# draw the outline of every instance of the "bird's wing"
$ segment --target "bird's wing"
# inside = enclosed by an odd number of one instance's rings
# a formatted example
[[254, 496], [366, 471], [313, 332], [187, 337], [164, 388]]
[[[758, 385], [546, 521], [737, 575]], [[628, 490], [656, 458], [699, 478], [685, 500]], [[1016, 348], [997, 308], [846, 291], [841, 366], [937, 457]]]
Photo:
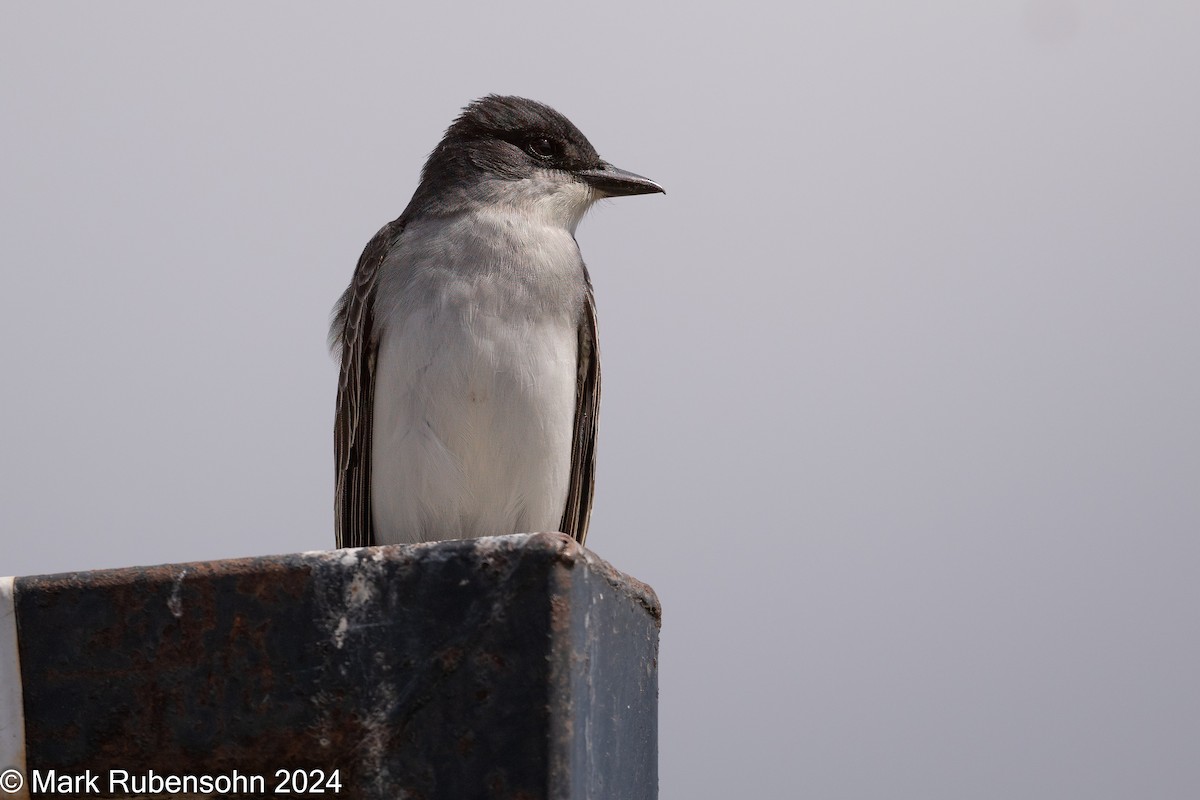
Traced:
[[600, 371], [596, 314], [593, 290], [588, 278], [584, 313], [578, 329], [576, 404], [572, 442], [570, 483], [560, 530], [576, 539], [580, 544], [584, 543], [589, 525], [593, 500], [597, 422], [600, 393]]
[[374, 305], [380, 268], [393, 244], [403, 229], [402, 220], [396, 220], [384, 226], [367, 244], [358, 262], [352, 282], [337, 304], [331, 329], [331, 346], [342, 351], [337, 397], [334, 438], [336, 481], [335, 510], [335, 527], [337, 548], [374, 545], [370, 489], [373, 397], [378, 336], [375, 328]]

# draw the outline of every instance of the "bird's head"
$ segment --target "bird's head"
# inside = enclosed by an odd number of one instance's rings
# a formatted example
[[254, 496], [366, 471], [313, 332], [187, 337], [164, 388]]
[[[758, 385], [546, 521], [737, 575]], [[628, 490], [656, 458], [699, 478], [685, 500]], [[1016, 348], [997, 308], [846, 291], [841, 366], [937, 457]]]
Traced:
[[451, 210], [465, 201], [507, 204], [525, 208], [572, 230], [595, 200], [609, 197], [664, 192], [661, 186], [646, 178], [614, 167], [602, 159], [582, 132], [565, 117], [547, 105], [520, 97], [489, 95], [468, 105], [448, 129], [424, 167], [419, 193], [426, 208]]

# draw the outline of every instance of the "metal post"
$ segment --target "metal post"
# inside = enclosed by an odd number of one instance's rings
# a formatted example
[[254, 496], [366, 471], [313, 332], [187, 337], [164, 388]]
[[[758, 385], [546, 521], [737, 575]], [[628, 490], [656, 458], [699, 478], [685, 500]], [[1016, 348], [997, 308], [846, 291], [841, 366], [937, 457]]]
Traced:
[[88, 797], [137, 796], [155, 787], [164, 793], [263, 796], [311, 794], [357, 798], [655, 798], [657, 794], [657, 651], [660, 609], [652, 589], [620, 573], [561, 534], [528, 534], [417, 545], [364, 548], [251, 559], [16, 578], [11, 595], [16, 623], [25, 746], [22, 771], [33, 797], [50, 796], [48, 779], [85, 781]]

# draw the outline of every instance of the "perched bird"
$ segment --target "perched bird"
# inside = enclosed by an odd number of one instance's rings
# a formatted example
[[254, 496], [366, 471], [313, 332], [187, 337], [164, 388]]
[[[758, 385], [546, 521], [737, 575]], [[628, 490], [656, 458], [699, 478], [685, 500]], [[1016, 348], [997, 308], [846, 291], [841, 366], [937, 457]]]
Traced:
[[549, 106], [523, 98], [491, 95], [469, 104], [456, 119], [427, 160], [414, 196], [400, 217], [384, 226], [364, 248], [350, 285], [335, 307], [330, 340], [341, 361], [335, 426], [337, 546], [345, 547], [557, 530], [584, 542], [591, 514], [600, 380], [593, 290], [573, 232], [586, 212], [598, 198], [663, 192], [659, 184], [606, 163], [576, 126]]

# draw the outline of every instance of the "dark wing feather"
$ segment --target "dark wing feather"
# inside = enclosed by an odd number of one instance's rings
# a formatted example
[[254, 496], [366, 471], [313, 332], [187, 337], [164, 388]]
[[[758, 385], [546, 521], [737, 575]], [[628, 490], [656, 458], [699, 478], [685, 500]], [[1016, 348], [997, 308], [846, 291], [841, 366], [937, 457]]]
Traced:
[[588, 278], [584, 313], [579, 326], [578, 333], [576, 405], [572, 443], [570, 484], [560, 530], [576, 539], [581, 545], [585, 542], [592, 509], [595, 469], [595, 455], [600, 388], [600, 371], [595, 303], [591, 284]]
[[378, 333], [375, 329], [374, 304], [380, 268], [403, 226], [402, 218], [385, 225], [367, 244], [359, 260], [351, 284], [338, 302], [331, 331], [331, 346], [341, 348], [341, 364], [338, 387], [335, 426], [335, 468], [336, 472], [335, 527], [337, 548], [374, 545], [370, 489], [373, 397]]

